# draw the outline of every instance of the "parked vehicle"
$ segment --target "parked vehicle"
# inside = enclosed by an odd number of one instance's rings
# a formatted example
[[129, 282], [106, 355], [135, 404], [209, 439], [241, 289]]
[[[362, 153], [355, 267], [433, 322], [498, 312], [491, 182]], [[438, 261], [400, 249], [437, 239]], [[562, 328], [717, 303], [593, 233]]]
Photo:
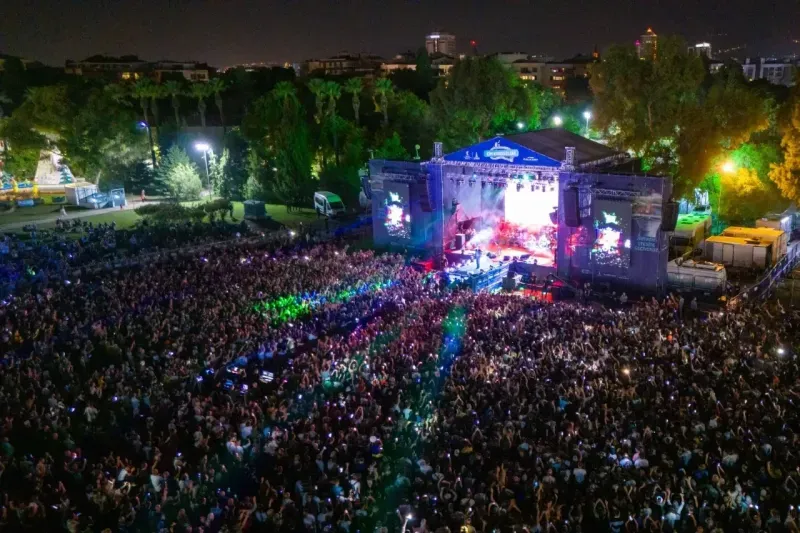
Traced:
[[314, 208], [318, 215], [329, 217], [335, 217], [345, 213], [345, 207], [340, 197], [333, 193], [325, 191], [319, 191], [314, 194]]

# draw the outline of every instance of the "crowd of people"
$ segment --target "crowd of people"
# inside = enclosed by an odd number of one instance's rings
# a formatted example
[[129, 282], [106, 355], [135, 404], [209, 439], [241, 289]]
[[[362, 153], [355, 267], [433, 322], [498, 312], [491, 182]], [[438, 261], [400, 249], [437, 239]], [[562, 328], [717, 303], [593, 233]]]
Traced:
[[616, 309], [574, 302], [547, 303], [513, 294], [480, 294], [444, 286], [432, 275], [413, 270], [403, 256], [351, 250], [338, 244], [257, 243], [217, 249], [178, 260], [67, 280], [54, 278], [16, 290], [1, 306], [3, 360], [0, 381], [0, 530], [215, 532], [219, 531], [442, 532], [800, 531], [800, 454], [796, 451], [800, 433], [796, 314], [775, 304], [704, 314], [684, 309], [678, 299], [641, 301]]
[[74, 219], [67, 221], [57, 221], [56, 229], [51, 231], [40, 231], [32, 224], [26, 234], [5, 233], [0, 240], [0, 272], [2, 279], [0, 290], [5, 294], [11, 291], [20, 283], [26, 284], [35, 283], [51, 276], [63, 277], [75, 269], [97, 264], [122, 257], [134, 257], [143, 253], [173, 250], [183, 247], [227, 240], [235, 235], [246, 236], [252, 234], [246, 224], [229, 224], [221, 221], [209, 223], [195, 222], [161, 222], [151, 223], [146, 220], [131, 229], [117, 229], [116, 223], [93, 223], [89, 220]]

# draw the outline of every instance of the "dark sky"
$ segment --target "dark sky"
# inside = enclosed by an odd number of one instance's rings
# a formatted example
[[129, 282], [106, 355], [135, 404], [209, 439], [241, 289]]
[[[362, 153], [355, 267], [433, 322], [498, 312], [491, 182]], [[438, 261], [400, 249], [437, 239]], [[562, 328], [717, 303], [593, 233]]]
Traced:
[[96, 53], [115, 55], [130, 53], [148, 59], [189, 59], [205, 61], [217, 66], [256, 61], [298, 61], [346, 50], [368, 52], [390, 57], [396, 53], [421, 46], [426, 33], [436, 29], [456, 34], [461, 52], [466, 50], [470, 39], [478, 40], [480, 52], [511, 50], [567, 57], [579, 52], [589, 53], [595, 43], [602, 48], [613, 42], [631, 42], [650, 25], [659, 34], [680, 33], [690, 40], [710, 40], [715, 48], [747, 44], [749, 54], [800, 52], [800, 46], [792, 41], [800, 38], [800, 0], [357, 0], [0, 0], [0, 53], [19, 55], [60, 66], [66, 58], [80, 59]]

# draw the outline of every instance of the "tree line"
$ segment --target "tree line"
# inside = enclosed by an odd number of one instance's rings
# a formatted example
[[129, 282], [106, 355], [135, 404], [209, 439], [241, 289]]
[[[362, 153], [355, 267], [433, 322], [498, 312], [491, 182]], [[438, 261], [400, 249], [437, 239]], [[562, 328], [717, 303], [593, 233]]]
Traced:
[[603, 61], [591, 69], [590, 86], [594, 97], [593, 108], [594, 126], [602, 131], [609, 145], [628, 152], [640, 159], [643, 172], [673, 176], [674, 196], [692, 198], [694, 188], [709, 190], [712, 207], [727, 223], [748, 223], [768, 212], [781, 211], [791, 202], [800, 199], [800, 163], [793, 150], [800, 154], [800, 93], [795, 89], [773, 85], [764, 80], [751, 81], [745, 78], [740, 64], [728, 61], [712, 71], [708, 60], [687, 52], [686, 42], [677, 37], [659, 37], [658, 54], [655, 60], [640, 60], [633, 45], [612, 46], [604, 55]]
[[[378, 78], [311, 76], [299, 78], [289, 69], [230, 70], [206, 83], [172, 79], [157, 83], [147, 79], [111, 83], [78, 77], [64, 77], [48, 84], [25, 83], [26, 72], [0, 74], [0, 88], [15, 86], [0, 127], [0, 136], [7, 141], [5, 171], [24, 177], [33, 176], [40, 148], [56, 145], [75, 174], [94, 182], [122, 184], [133, 191], [143, 188], [167, 194], [196, 195], [206, 180], [205, 169], [192, 162], [184, 133], [189, 125], [222, 127], [222, 142], [209, 153], [208, 180], [215, 193], [231, 198], [259, 197], [288, 204], [306, 205], [311, 191], [325, 186], [354, 203], [359, 191], [358, 171], [370, 157], [399, 159], [430, 158], [434, 140], [441, 140], [451, 150], [496, 134], [518, 131], [519, 123], [536, 130], [559, 103], [559, 97], [538, 85], [525, 83], [495, 59], [470, 58], [457, 62], [447, 78], [435, 79], [426, 51], [419, 51], [416, 70]], [[216, 110], [208, 112], [212, 101]]]
[[[435, 139], [451, 151], [495, 135], [547, 127], [558, 113], [564, 128], [583, 134], [583, 111], [591, 110], [591, 136], [636, 157], [642, 172], [673, 176], [676, 197], [689, 196], [696, 187], [711, 191], [712, 205], [729, 221], [746, 221], [800, 198], [800, 99], [798, 91], [745, 78], [739, 65], [731, 63], [713, 71], [707, 60], [690, 54], [680, 37], [661, 37], [656, 59], [639, 60], [633, 46], [619, 45], [608, 48], [601, 62], [592, 65], [586, 100], [565, 102], [559, 95], [534, 82], [520, 80], [510, 68], [489, 57], [470, 57], [457, 61], [446, 77], [436, 78], [424, 48], [418, 53], [416, 68], [374, 78], [322, 76], [297, 77], [292, 69], [232, 69], [209, 81], [191, 83], [174, 78], [158, 83], [143, 79], [128, 83], [105, 83], [78, 77], [36, 76], [7, 65], [0, 77], [0, 136], [8, 141], [4, 169], [24, 177], [32, 174], [41, 146], [56, 144], [76, 174], [92, 181], [121, 183], [134, 192], [141, 187], [175, 195], [195, 195], [207, 184], [219, 195], [232, 199], [257, 198], [305, 206], [313, 188], [332, 189], [353, 203], [359, 191], [358, 172], [369, 158], [429, 159]], [[209, 155], [208, 179], [186, 152], [186, 126], [216, 126], [225, 133]]]

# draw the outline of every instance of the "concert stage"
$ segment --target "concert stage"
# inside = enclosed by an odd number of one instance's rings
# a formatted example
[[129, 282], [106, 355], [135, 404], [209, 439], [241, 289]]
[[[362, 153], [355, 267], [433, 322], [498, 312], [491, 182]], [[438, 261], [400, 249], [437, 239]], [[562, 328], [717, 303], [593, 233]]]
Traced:
[[[433, 160], [421, 162], [370, 161], [370, 184], [373, 206], [373, 234], [376, 245], [412, 250], [432, 260], [437, 268], [445, 268], [449, 276], [467, 281], [478, 290], [494, 290], [508, 271], [542, 279], [553, 273], [566, 280], [616, 284], [656, 293], [666, 285], [667, 240], [662, 225], [662, 210], [671, 195], [671, 179], [602, 173], [604, 169], [624, 161], [627, 156], [580, 136], [558, 129], [499, 137], [444, 155], [440, 142], [435, 144]], [[480, 253], [480, 270], [473, 258]]]

